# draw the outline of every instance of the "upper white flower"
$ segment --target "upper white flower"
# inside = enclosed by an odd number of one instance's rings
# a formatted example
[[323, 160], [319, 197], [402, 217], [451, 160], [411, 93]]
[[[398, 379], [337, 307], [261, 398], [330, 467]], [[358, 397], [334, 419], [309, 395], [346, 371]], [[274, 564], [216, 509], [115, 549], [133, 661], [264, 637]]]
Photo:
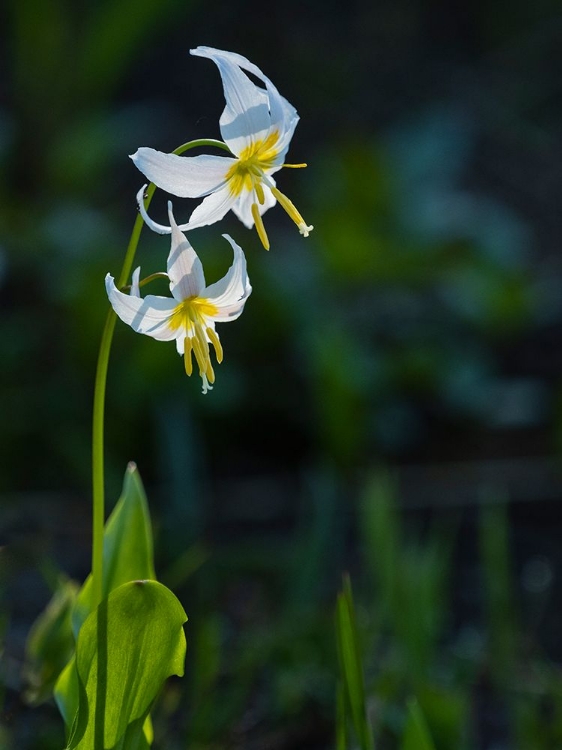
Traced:
[[[221, 219], [231, 209], [248, 228], [255, 225], [264, 247], [270, 249], [262, 218], [263, 213], [278, 201], [297, 225], [301, 233], [306, 237], [314, 227], [308, 226], [292, 202], [278, 190], [272, 175], [283, 167], [304, 167], [306, 164], [290, 165], [283, 162], [299, 118], [295, 109], [280, 93], [259, 68], [240, 55], [207, 47], [197, 47], [190, 54], [209, 58], [217, 64], [222, 80], [226, 104], [219, 123], [222, 136], [234, 157], [207, 155], [187, 157], [163, 153], [150, 148], [140, 148], [131, 158], [142, 173], [158, 187], [176, 196], [190, 198], [204, 198], [180, 229], [187, 230], [211, 224]], [[144, 209], [143, 200], [144, 186], [137, 196], [141, 212], [149, 227], [159, 233], [170, 233], [171, 228], [152, 221]], [[253, 75], [265, 84], [265, 89], [255, 84], [244, 71]]]
[[192, 352], [195, 357], [203, 383], [203, 393], [212, 388], [215, 376], [211, 363], [209, 344], [213, 345], [218, 364], [222, 361], [223, 353], [219, 338], [215, 328], [215, 322], [229, 322], [239, 317], [252, 290], [247, 273], [245, 256], [241, 248], [227, 234], [223, 235], [231, 245], [234, 253], [234, 261], [222, 279], [206, 287], [202, 264], [195, 251], [177, 226], [169, 203], [169, 216], [171, 228], [171, 248], [167, 263], [167, 273], [170, 283], [171, 298], [153, 295], [140, 296], [140, 267], [134, 271], [129, 295], [119, 291], [111, 275], [107, 274], [105, 281], [108, 297], [116, 314], [136, 331], [162, 341], [176, 340], [178, 354], [183, 355], [187, 376], [193, 372]]

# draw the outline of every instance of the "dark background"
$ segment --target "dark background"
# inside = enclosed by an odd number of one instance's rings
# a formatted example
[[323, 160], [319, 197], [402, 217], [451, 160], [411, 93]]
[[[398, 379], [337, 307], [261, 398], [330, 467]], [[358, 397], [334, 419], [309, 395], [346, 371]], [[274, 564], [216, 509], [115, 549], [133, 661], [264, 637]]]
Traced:
[[[302, 116], [288, 158], [309, 168], [281, 172], [277, 183], [316, 230], [305, 240], [278, 206], [264, 217], [272, 247], [269, 253], [231, 214], [219, 225], [190, 234], [211, 281], [223, 275], [231, 259], [220, 233], [227, 231], [243, 246], [254, 291], [239, 322], [218, 328], [225, 352], [214, 390], [203, 398], [197, 378], [187, 379], [174, 347], [140, 336], [118, 323], [110, 367], [107, 400], [107, 483], [110, 507], [117, 497], [127, 461], [136, 460], [145, 483], [155, 523], [157, 568], [178, 593], [190, 617], [188, 678], [170, 688], [156, 733], [162, 747], [331, 747], [335, 674], [331, 614], [342, 571], [350, 568], [363, 602], [366, 632], [378, 632], [381, 590], [368, 577], [361, 518], [366, 486], [392, 478], [392, 495], [405, 530], [404, 553], [428, 551], [433, 527], [454, 543], [437, 558], [451, 579], [438, 599], [444, 620], [424, 676], [447, 692], [436, 675], [445, 671], [465, 700], [456, 725], [463, 738], [434, 727], [442, 747], [498, 748], [527, 747], [520, 717], [512, 723], [506, 686], [488, 664], [490, 638], [485, 591], [496, 586], [499, 617], [513, 624], [517, 644], [507, 660], [520, 672], [522, 714], [538, 703], [550, 718], [558, 710], [561, 608], [560, 499], [562, 328], [561, 212], [562, 178], [562, 14], [556, 1], [475, 3], [461, 7], [446, 2], [254, 3], [204, 4], [200, 2], [8, 0], [0, 11], [0, 520], [3, 549], [4, 712], [6, 748], [61, 747], [61, 730], [49, 704], [29, 713], [22, 699], [21, 665], [26, 631], [45, 604], [57, 569], [81, 580], [89, 573], [91, 404], [97, 350], [107, 306], [102, 278], [118, 273], [136, 214], [134, 195], [144, 180], [127, 156], [143, 145], [169, 151], [191, 138], [220, 137], [217, 121], [225, 102], [216, 65], [189, 55], [189, 48], [207, 45], [242, 53], [266, 73]], [[393, 748], [405, 695], [419, 687], [391, 646], [381, 645], [366, 656], [383, 746]], [[145, 273], [164, 269], [169, 240], [144, 231], [137, 258]], [[483, 538], [491, 522], [498, 524], [496, 553], [510, 568], [503, 579]], [[195, 203], [174, 199], [176, 217], [185, 221]], [[401, 689], [383, 691], [379, 678], [387, 667]], [[163, 220], [167, 196], [157, 194], [150, 214]], [[538, 690], [529, 654], [549, 673]], [[536, 748], [562, 746], [554, 730]], [[456, 668], [460, 642], [471, 669]]]

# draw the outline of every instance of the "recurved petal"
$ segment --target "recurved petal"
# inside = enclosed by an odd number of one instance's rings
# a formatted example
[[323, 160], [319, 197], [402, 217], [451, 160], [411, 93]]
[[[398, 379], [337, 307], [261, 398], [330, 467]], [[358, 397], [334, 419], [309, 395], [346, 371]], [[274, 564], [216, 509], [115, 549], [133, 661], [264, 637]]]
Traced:
[[143, 147], [130, 157], [141, 172], [158, 187], [175, 196], [190, 198], [198, 198], [209, 194], [220, 188], [225, 182], [227, 172], [236, 161], [231, 157], [211, 155], [203, 155], [188, 157], [165, 153], [149, 148]]
[[179, 230], [188, 230], [212, 224], [222, 219], [233, 206], [236, 201], [236, 196], [232, 195], [228, 185], [204, 198], [202, 202], [194, 209], [187, 224], [179, 225]]
[[225, 322], [236, 319], [242, 312], [244, 305], [252, 290], [247, 272], [245, 255], [241, 247], [227, 234], [222, 235], [231, 245], [234, 255], [233, 263], [223, 278], [201, 291], [201, 296], [209, 300], [218, 310], [218, 314], [213, 316], [213, 320], [220, 322]]
[[176, 299], [149, 295], [144, 298], [123, 293], [117, 289], [112, 276], [108, 273], [105, 280], [107, 294], [115, 312], [121, 320], [129, 325], [137, 332], [148, 335], [158, 340], [166, 341], [174, 339], [178, 332], [170, 327], [170, 320], [177, 303]]
[[241, 56], [207, 47], [197, 47], [191, 54], [212, 59], [219, 69], [223, 85], [226, 105], [219, 122], [222, 136], [225, 142], [234, 154], [240, 155], [243, 150], [266, 136], [270, 129], [271, 119], [269, 108], [269, 98], [266, 92], [250, 80], [242, 70], [239, 61], [244, 61], [251, 66], [251, 64]]
[[218, 66], [220, 58], [224, 64], [239, 67], [255, 76], [265, 84], [268, 100], [268, 105], [270, 113], [270, 130], [277, 130], [279, 134], [279, 150], [284, 153], [287, 149], [299, 119], [295, 108], [282, 96], [269, 78], [261, 71], [259, 67], [252, 63], [246, 58], [239, 54], [202, 46], [190, 51], [192, 55], [211, 58]]
[[132, 275], [132, 280], [131, 284], [130, 295], [133, 296], [140, 297], [140, 286], [139, 282], [140, 278], [140, 266], [135, 269]]
[[185, 236], [178, 227], [173, 215], [172, 202], [168, 202], [168, 211], [171, 228], [171, 248], [167, 263], [167, 270], [170, 281], [170, 289], [174, 298], [180, 302], [192, 296], [199, 296], [200, 292], [205, 286], [205, 280], [203, 268], [200, 260], [195, 251]]

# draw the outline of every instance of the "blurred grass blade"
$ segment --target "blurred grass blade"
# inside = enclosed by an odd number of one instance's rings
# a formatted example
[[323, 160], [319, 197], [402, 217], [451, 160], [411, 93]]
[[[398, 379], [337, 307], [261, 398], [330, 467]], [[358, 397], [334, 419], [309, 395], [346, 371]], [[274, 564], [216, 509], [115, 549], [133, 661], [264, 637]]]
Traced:
[[435, 746], [431, 737], [427, 723], [418, 703], [414, 698], [408, 702], [408, 716], [401, 745], [401, 750], [435, 750]]
[[348, 734], [347, 727], [346, 702], [346, 698], [343, 685], [340, 681], [337, 688], [336, 705], [336, 750], [347, 750], [347, 738]]
[[361, 750], [373, 750], [374, 746], [371, 728], [367, 716], [363, 669], [357, 632], [355, 614], [350, 580], [348, 576], [344, 576], [343, 588], [338, 596], [336, 614], [336, 634], [344, 694], [348, 704], [353, 724]]
[[378, 471], [368, 483], [361, 506], [360, 532], [362, 536], [363, 553], [374, 583], [378, 589], [381, 609], [383, 617], [392, 618], [400, 605], [399, 579], [402, 566], [401, 530], [396, 507], [394, 484], [387, 472]]
[[496, 493], [480, 508], [479, 521], [479, 540], [484, 582], [484, 590], [490, 640], [490, 656], [495, 678], [503, 683], [508, 679], [516, 660], [516, 625], [517, 619], [515, 615], [512, 596], [513, 590], [509, 546], [509, 526], [507, 510], [507, 503], [501, 493]]

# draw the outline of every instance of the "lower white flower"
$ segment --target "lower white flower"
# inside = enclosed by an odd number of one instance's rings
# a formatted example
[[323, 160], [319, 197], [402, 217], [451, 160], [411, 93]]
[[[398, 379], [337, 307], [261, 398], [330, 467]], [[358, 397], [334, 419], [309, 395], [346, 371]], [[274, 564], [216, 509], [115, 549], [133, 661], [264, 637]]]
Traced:
[[239, 317], [252, 290], [247, 273], [245, 256], [239, 245], [227, 234], [222, 235], [231, 244], [234, 254], [233, 263], [223, 278], [206, 287], [202, 264], [194, 249], [178, 227], [173, 216], [171, 202], [168, 207], [171, 230], [171, 248], [167, 263], [167, 271], [172, 297], [152, 295], [141, 297], [139, 284], [140, 268], [135, 269], [129, 294], [118, 290], [111, 275], [107, 274], [105, 281], [109, 301], [118, 317], [136, 331], [162, 341], [176, 340], [178, 354], [183, 355], [186, 374], [190, 376], [193, 371], [192, 355], [194, 355], [203, 384], [203, 394], [212, 388], [215, 378], [210, 356], [210, 344], [214, 348], [216, 360], [220, 363], [223, 357], [222, 347], [214, 323], [232, 321]]

